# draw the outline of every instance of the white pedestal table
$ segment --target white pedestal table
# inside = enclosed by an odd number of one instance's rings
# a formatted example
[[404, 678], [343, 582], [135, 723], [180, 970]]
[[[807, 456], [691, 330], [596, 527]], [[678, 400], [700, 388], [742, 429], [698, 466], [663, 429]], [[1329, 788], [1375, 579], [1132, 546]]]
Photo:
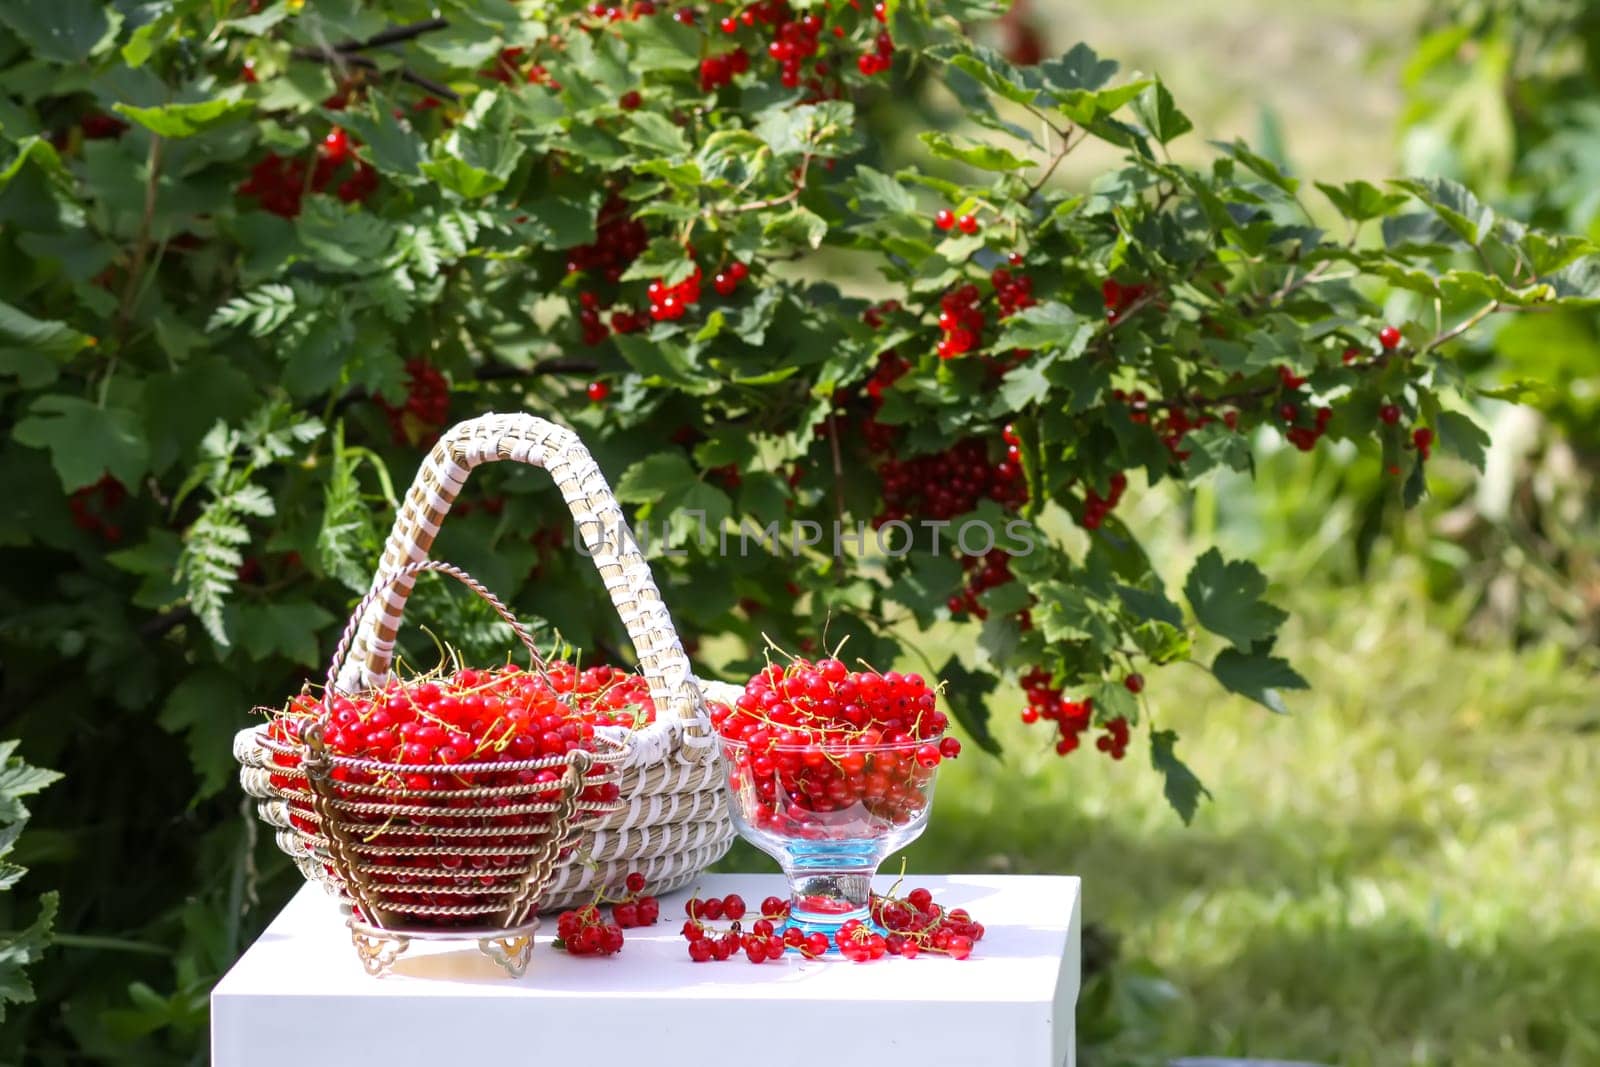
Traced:
[[[574, 958], [550, 947], [555, 922], [545, 919], [526, 976], [512, 980], [470, 942], [414, 942], [384, 978], [364, 973], [335, 900], [316, 885], [303, 888], [215, 988], [211, 1001], [213, 1067], [490, 1067], [571, 1065], [657, 1067], [1072, 1067], [1080, 961], [1079, 879], [1071, 877], [952, 876], [907, 878], [905, 886], [926, 885], [944, 906], [967, 908], [987, 933], [966, 962], [927, 956], [855, 964], [836, 957], [808, 962], [792, 952], [779, 961], [753, 966], [741, 955], [724, 962], [693, 963], [680, 933], [688, 891], [664, 896], [658, 925], [626, 931], [626, 945], [615, 958]], [[754, 913], [767, 895], [784, 895], [784, 881], [776, 875], [707, 875], [700, 883], [701, 896], [741, 893]], [[894, 879], [879, 877], [875, 887], [885, 891]]]

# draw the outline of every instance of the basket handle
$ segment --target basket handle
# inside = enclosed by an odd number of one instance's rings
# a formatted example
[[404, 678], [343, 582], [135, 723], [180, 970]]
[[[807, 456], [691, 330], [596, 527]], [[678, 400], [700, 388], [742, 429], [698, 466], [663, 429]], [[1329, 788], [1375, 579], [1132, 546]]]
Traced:
[[374, 604], [398, 582], [409, 581], [413, 583], [418, 574], [430, 571], [445, 574], [458, 580], [485, 601], [510, 627], [529, 653], [531, 669], [542, 674], [544, 661], [530, 632], [493, 593], [460, 568], [440, 561], [422, 560], [406, 565], [380, 578], [353, 610], [331, 660], [324, 688], [324, 707], [331, 715], [333, 699], [337, 690], [337, 676], [363, 619]]
[[509, 460], [547, 469], [566, 501], [578, 531], [625, 626], [662, 721], [681, 723], [683, 743], [694, 752], [709, 751], [712, 733], [704, 701], [690, 673], [690, 665], [649, 568], [603, 473], [575, 433], [564, 427], [525, 413], [487, 414], [452, 427], [434, 445], [410, 487], [388, 539], [348, 656], [336, 658], [334, 675], [338, 689], [349, 691], [384, 682], [390, 671], [397, 629], [416, 575], [400, 573], [406, 565], [426, 559], [441, 524], [471, 471], [482, 463]]

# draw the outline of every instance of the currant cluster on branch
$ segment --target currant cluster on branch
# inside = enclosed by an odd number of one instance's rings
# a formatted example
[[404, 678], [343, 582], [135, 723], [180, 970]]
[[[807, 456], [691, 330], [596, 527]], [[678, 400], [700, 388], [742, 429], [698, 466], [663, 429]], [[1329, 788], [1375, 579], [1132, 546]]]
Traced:
[[238, 195], [257, 198], [263, 210], [291, 220], [301, 213], [304, 196], [309, 193], [323, 193], [339, 178], [334, 190], [338, 199], [346, 203], [365, 203], [379, 190], [380, 183], [376, 169], [355, 155], [353, 144], [345, 130], [335, 127], [322, 140], [309, 164], [301, 157], [284, 157], [270, 151], [254, 165], [249, 178], [238, 186]]
[[127, 489], [108, 473], [91, 485], [76, 491], [67, 498], [72, 523], [76, 528], [98, 536], [108, 544], [119, 543], [122, 538], [122, 528], [113, 515], [127, 499]]
[[423, 358], [418, 357], [406, 361], [407, 395], [403, 404], [393, 405], [379, 397], [376, 402], [384, 412], [389, 424], [392, 438], [396, 444], [431, 445], [448, 419], [449, 413], [449, 383], [440, 371]]
[[[1020, 681], [1028, 704], [1020, 714], [1022, 722], [1029, 725], [1042, 721], [1054, 724], [1058, 737], [1054, 744], [1057, 755], [1064, 756], [1078, 749], [1081, 743], [1081, 736], [1093, 728], [1094, 708], [1093, 698], [1074, 700], [1064, 697], [1062, 688], [1053, 685], [1051, 672], [1043, 666], [1034, 666], [1020, 676]], [[1105, 732], [1096, 740], [1096, 748], [1119, 761], [1125, 754], [1130, 734], [1129, 723], [1119, 715], [1105, 723]], [[1135, 695], [1143, 689], [1143, 678], [1133, 673], [1124, 684]]]

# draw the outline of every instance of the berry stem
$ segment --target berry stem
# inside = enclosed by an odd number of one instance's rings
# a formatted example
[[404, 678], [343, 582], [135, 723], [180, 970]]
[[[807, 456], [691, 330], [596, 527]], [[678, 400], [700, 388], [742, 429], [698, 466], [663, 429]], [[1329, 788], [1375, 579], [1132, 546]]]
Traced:
[[1491, 315], [1503, 311], [1520, 309], [1508, 308], [1497, 300], [1493, 300], [1456, 326], [1442, 332], [1422, 347], [1420, 354], [1427, 353], [1451, 341], [1470, 330]]

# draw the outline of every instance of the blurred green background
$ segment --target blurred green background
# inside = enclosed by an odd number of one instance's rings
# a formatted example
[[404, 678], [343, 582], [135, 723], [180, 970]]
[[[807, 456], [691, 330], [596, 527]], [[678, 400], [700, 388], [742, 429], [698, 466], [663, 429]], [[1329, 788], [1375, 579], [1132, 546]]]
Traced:
[[[1182, 1055], [1249, 1055], [1355, 1066], [1600, 1064], [1600, 692], [1593, 644], [1600, 603], [1593, 482], [1600, 359], [1592, 317], [1544, 317], [1493, 337], [1468, 363], [1490, 385], [1541, 377], [1557, 388], [1525, 395], [1532, 408], [1486, 403], [1496, 444], [1484, 479], [1447, 478], [1416, 515], [1382, 515], [1376, 472], [1334, 457], [1273, 456], [1250, 491], [1243, 479], [1213, 483], [1191, 502], [1160, 492], [1139, 500], [1135, 527], [1170, 531], [1158, 551], [1175, 579], [1210, 542], [1259, 558], [1296, 621], [1287, 652], [1313, 683], [1284, 719], [1216, 693], [1199, 672], [1178, 665], [1147, 679], [1154, 715], [1184, 735], [1192, 764], [1215, 796], [1187, 830], [1165, 806], [1156, 776], [1084, 750], [1062, 760], [1019, 721], [1016, 693], [996, 701], [1008, 758], [973, 755], [945, 772], [934, 825], [907, 853], [912, 871], [1070, 872], [1083, 877], [1092, 977], [1079, 1004], [1082, 1063], [1151, 1063]], [[1422, 4], [1413, 0], [1130, 0], [1114, 5], [1035, 0], [1029, 15], [1052, 55], [1082, 39], [1127, 67], [1161, 74], [1198, 124], [1183, 150], [1203, 156], [1206, 138], [1246, 137], [1297, 171], [1333, 180], [1435, 172], [1465, 181], [1483, 196], [1593, 236], [1600, 167], [1600, 96], [1596, 92], [1591, 4], [1564, 2]], [[1087, 151], [1071, 158], [1058, 180], [1082, 186], [1108, 162]], [[760, 858], [736, 852], [731, 865], [758, 865]]]

